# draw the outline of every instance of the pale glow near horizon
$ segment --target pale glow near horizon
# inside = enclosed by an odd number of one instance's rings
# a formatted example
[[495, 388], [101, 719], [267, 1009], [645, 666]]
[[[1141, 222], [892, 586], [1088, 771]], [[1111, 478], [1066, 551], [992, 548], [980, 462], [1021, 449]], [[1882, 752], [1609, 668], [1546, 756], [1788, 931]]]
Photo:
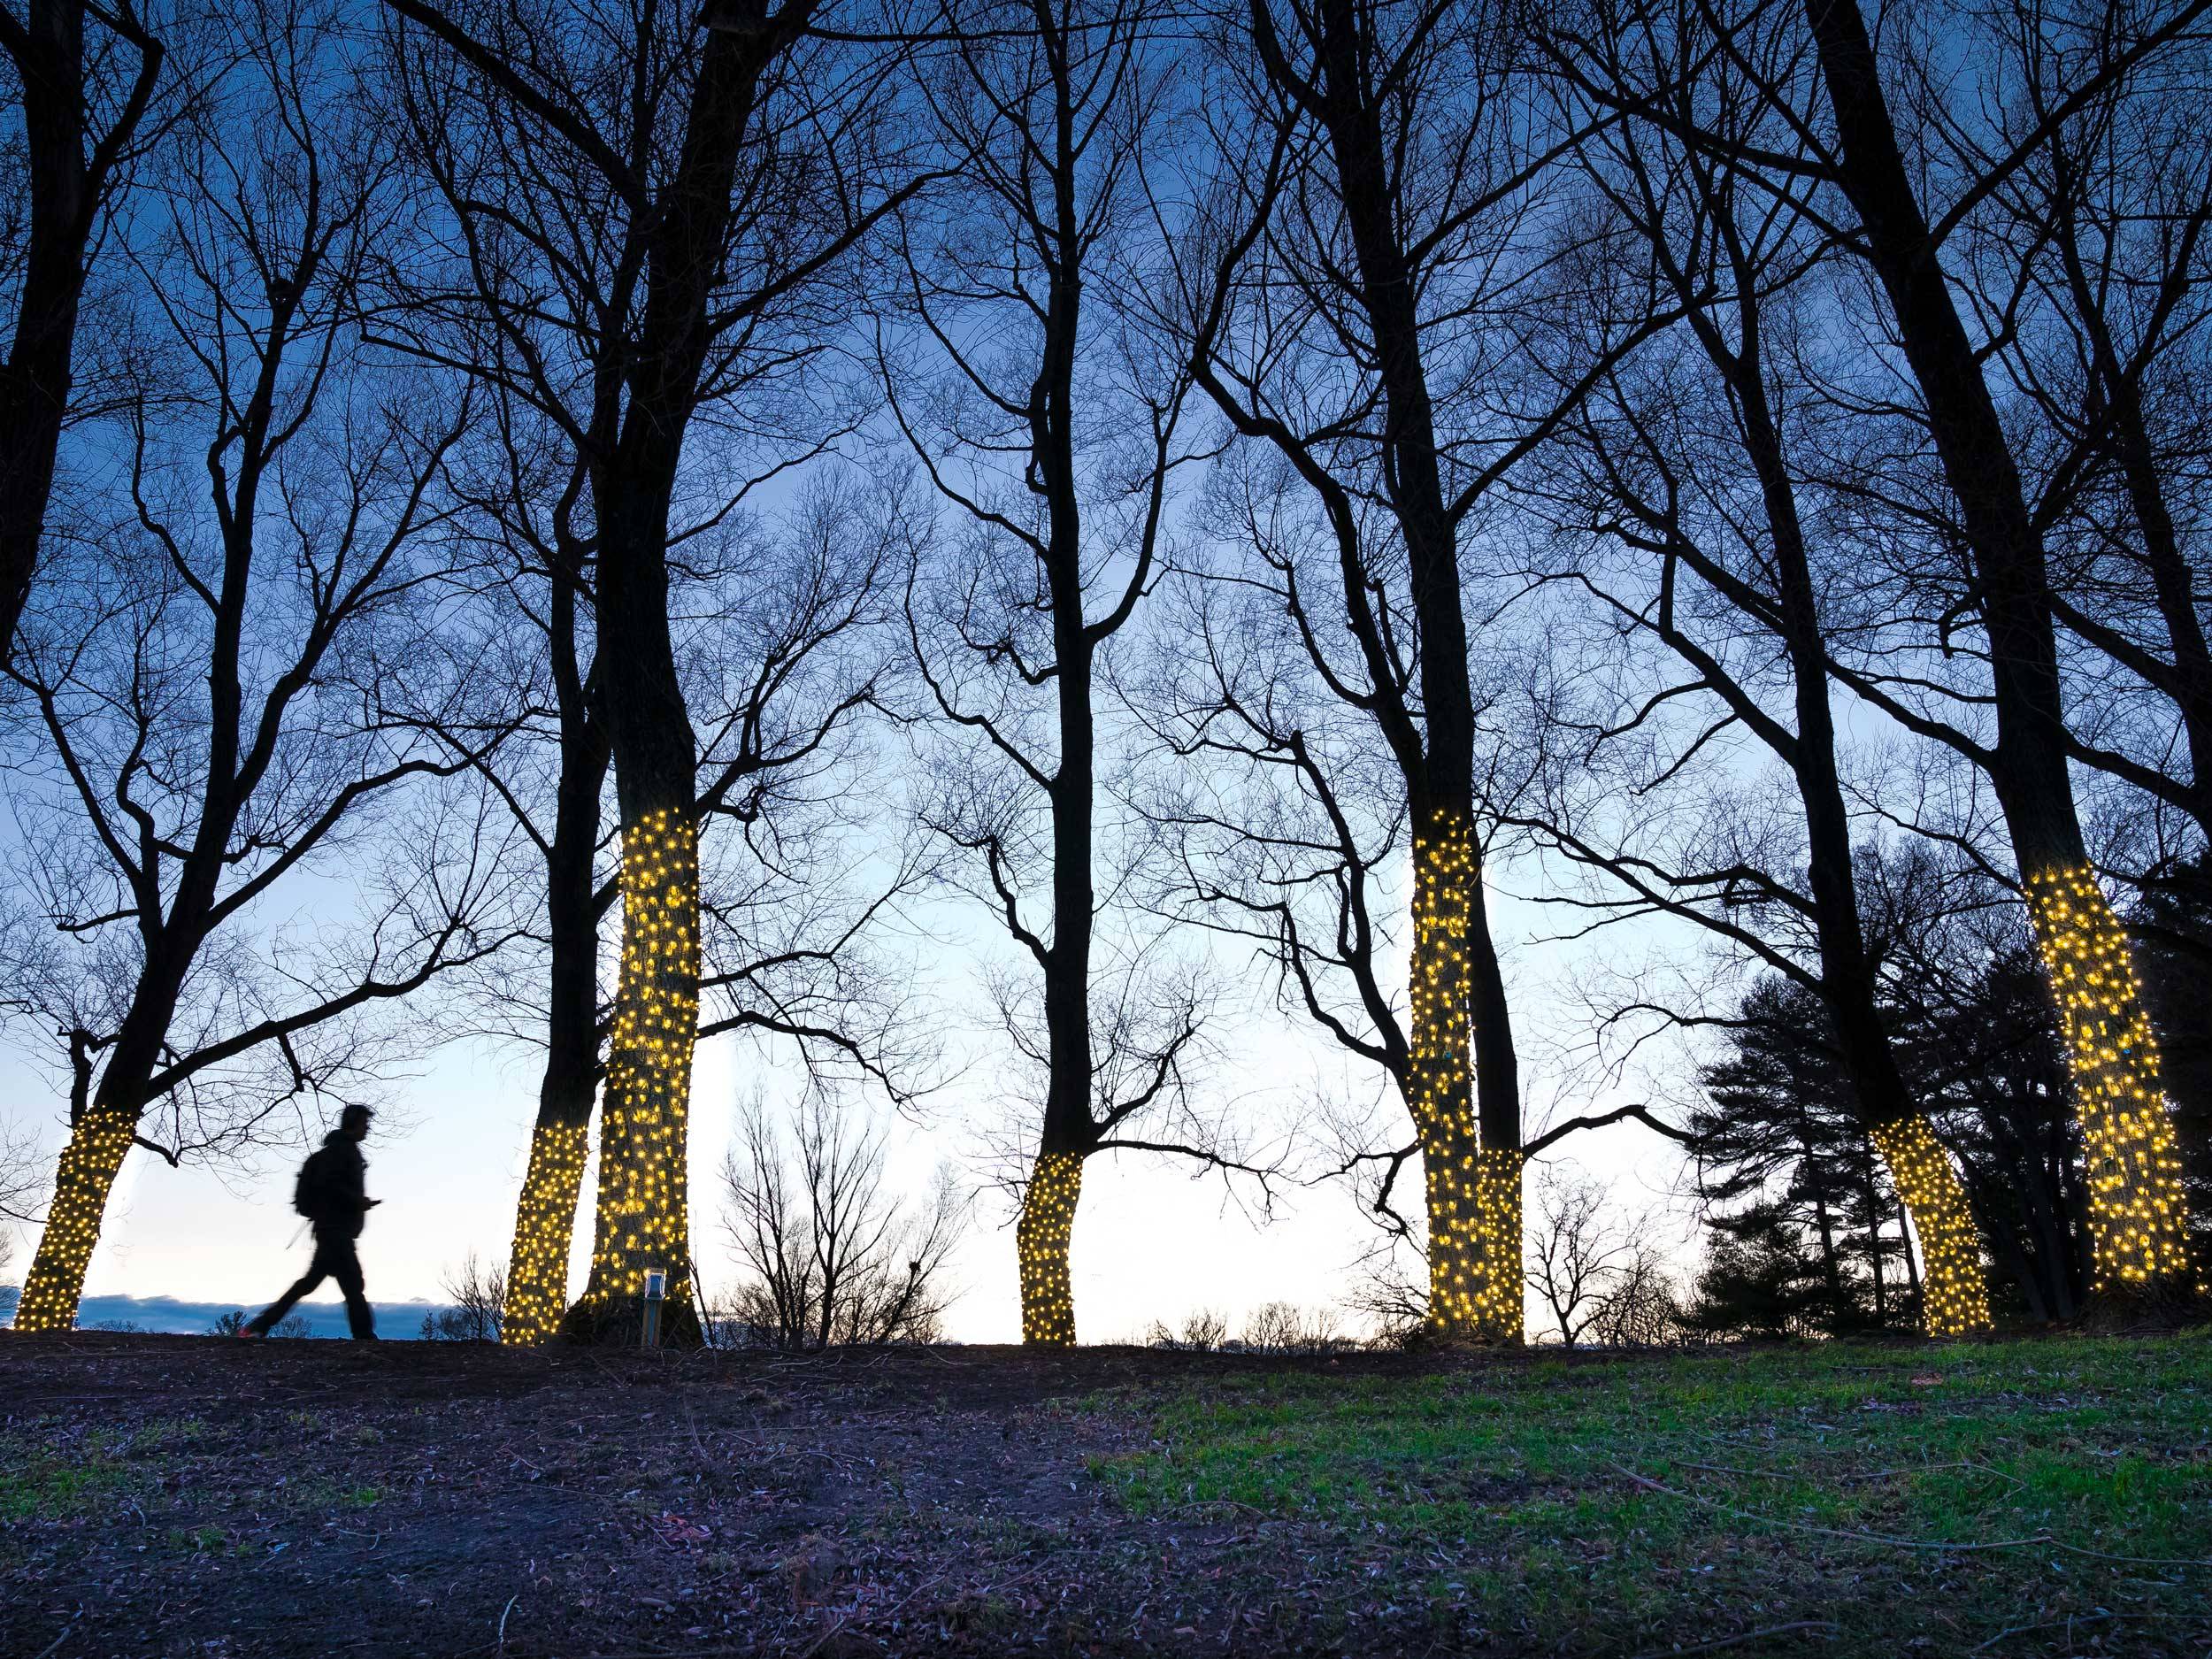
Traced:
[[[1173, 1326], [1199, 1309], [1223, 1313], [1233, 1331], [1256, 1306], [1278, 1300], [1317, 1310], [1340, 1307], [1356, 1286], [1356, 1260], [1375, 1235], [1343, 1182], [1283, 1188], [1272, 1222], [1260, 1223], [1247, 1184], [1234, 1202], [1217, 1175], [1194, 1180], [1187, 1164], [1124, 1153], [1091, 1160], [1072, 1245], [1078, 1333], [1086, 1343], [1138, 1340], [1156, 1318]], [[444, 1301], [440, 1281], [472, 1250], [488, 1262], [504, 1261], [539, 1084], [534, 1052], [457, 1044], [431, 1056], [419, 1078], [397, 1087], [368, 1147], [371, 1194], [386, 1201], [370, 1217], [361, 1250], [372, 1302]], [[253, 1171], [173, 1171], [142, 1150], [126, 1162], [84, 1288], [88, 1295], [166, 1296], [253, 1308], [272, 1300], [303, 1266], [309, 1249], [289, 1203], [293, 1171], [303, 1148], [276, 1148]], [[742, 1093], [757, 1083], [773, 1102], [796, 1090], [796, 1064], [764, 1065], [760, 1049], [730, 1038], [702, 1044], [695, 1076], [691, 1156], [693, 1248], [710, 1291], [731, 1272], [715, 1174]], [[1256, 1139], [1299, 1098], [1345, 1075], [1337, 1056], [1285, 1017], [1248, 1015], [1233, 1033], [1233, 1054], [1210, 1085], [1257, 1105]], [[998, 1191], [979, 1189], [954, 1268], [962, 1292], [947, 1317], [949, 1337], [971, 1343], [1019, 1340], [1011, 1202]], [[1545, 1030], [1583, 956], [1525, 943], [1544, 923], [1537, 906], [1501, 903], [1500, 931], [1517, 965], [1514, 984], [1533, 1092], [1547, 1073]], [[1680, 1160], [1672, 1146], [1631, 1123], [1565, 1141], [1553, 1153], [1609, 1181], [1624, 1210], [1663, 1206]], [[942, 1157], [961, 1167], [988, 1105], [972, 1091], [940, 1103], [921, 1126], [892, 1117], [876, 1102], [855, 1102], [888, 1125], [895, 1184], [918, 1194]], [[50, 1075], [17, 1052], [0, 1055], [0, 1072], [18, 1124], [37, 1128], [48, 1163], [60, 1147], [62, 1102]], [[580, 1286], [589, 1254], [587, 1219], [572, 1250], [572, 1288]], [[1640, 1097], [1611, 1092], [1561, 1110], [1561, 1116]], [[10, 1279], [19, 1278], [36, 1233], [25, 1228]], [[1409, 1168], [1401, 1193], [1417, 1202], [1417, 1169]], [[1542, 1127], [1540, 1108], [1532, 1104], [1530, 1133]], [[1540, 1333], [1540, 1310], [1531, 1308], [1531, 1338]]]

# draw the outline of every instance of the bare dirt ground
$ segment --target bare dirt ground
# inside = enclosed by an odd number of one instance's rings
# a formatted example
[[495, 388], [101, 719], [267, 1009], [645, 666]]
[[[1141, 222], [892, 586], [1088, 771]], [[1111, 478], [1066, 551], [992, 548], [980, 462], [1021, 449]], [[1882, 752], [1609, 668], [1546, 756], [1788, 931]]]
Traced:
[[1900, 1655], [2203, 1659], [2212, 1647], [2212, 1333], [2133, 1340], [2044, 1337], [1958, 1345], [1816, 1343], [1670, 1354], [1442, 1353], [1286, 1359], [1115, 1348], [854, 1351], [813, 1357], [80, 1334], [0, 1338], [0, 1659], [289, 1659], [304, 1655], [851, 1659], [877, 1655], [1674, 1655], [1892, 1659]]
[[1223, 1651], [1263, 1622], [1280, 1639], [1300, 1589], [1236, 1548], [1240, 1529], [1125, 1515], [1089, 1463], [1143, 1444], [1144, 1421], [1131, 1410], [1081, 1403], [1102, 1389], [1187, 1385], [1229, 1372], [1404, 1368], [1388, 1356], [1304, 1362], [1098, 1348], [1048, 1358], [1018, 1349], [898, 1350], [821, 1357], [509, 1350], [452, 1344], [231, 1341], [84, 1333], [0, 1341], [0, 1401], [10, 1445], [0, 1494], [0, 1655], [14, 1659], [132, 1655], [788, 1654]]

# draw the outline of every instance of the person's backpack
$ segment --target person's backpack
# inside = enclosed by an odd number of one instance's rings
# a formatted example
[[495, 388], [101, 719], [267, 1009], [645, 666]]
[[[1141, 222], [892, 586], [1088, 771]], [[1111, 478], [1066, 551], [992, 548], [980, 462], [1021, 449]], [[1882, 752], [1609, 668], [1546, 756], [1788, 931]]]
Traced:
[[320, 1217], [327, 1208], [328, 1147], [315, 1151], [303, 1162], [296, 1179], [294, 1210], [298, 1215], [311, 1219]]

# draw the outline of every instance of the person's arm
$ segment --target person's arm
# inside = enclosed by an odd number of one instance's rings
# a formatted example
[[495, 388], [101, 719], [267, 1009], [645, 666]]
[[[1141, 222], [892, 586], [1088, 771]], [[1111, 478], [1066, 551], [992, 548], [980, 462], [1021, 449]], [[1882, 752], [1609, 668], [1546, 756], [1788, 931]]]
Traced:
[[345, 1164], [344, 1181], [346, 1189], [342, 1195], [345, 1203], [356, 1214], [364, 1214], [375, 1204], [366, 1197], [365, 1187], [365, 1162], [356, 1150], [351, 1159]]

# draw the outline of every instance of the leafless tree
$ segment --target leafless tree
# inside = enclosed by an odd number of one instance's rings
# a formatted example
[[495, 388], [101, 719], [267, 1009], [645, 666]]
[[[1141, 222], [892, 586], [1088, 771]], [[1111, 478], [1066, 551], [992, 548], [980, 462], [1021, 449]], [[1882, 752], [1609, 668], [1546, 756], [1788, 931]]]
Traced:
[[1562, 1343], [1571, 1348], [1587, 1340], [1609, 1346], [1650, 1346], [1668, 1339], [1672, 1300], [1671, 1276], [1655, 1240], [1650, 1215], [1624, 1217], [1608, 1187], [1586, 1173], [1555, 1163], [1544, 1168], [1536, 1183], [1536, 1216], [1529, 1234], [1526, 1281], [1548, 1308]]
[[933, 1342], [941, 1339], [942, 1317], [955, 1294], [947, 1279], [950, 1255], [958, 1242], [964, 1207], [945, 1169], [918, 1208], [886, 1189], [886, 1142], [879, 1126], [855, 1121], [856, 1107], [841, 1107], [818, 1089], [808, 1092], [787, 1135], [756, 1098], [741, 1113], [736, 1143], [726, 1153], [722, 1171], [727, 1226], [741, 1276], [722, 1311], [742, 1340], [790, 1349], [896, 1342]]
[[[1946, 754], [1964, 811], [1919, 814], [1914, 827], [1981, 848], [1978, 785], [1993, 794], [2013, 866], [2029, 897], [2054, 994], [2067, 1014], [2086, 1110], [2110, 1175], [2097, 1200], [2107, 1279], [2154, 1302], [2178, 1290], [2186, 1222], [2159, 1112], [2104, 1102], [2157, 1099], [2158, 1056], [2132, 977], [2091, 965], [2125, 948], [2119, 923], [2093, 876], [2069, 762], [2089, 752], [2068, 718], [2067, 675], [2054, 624], [2049, 533], [2090, 453], [2008, 416], [2001, 403], [2007, 359], [2036, 310], [2034, 265], [1989, 250], [1982, 228], [2062, 130], [2152, 65], [2195, 56], [2198, 5], [1979, 13], [1947, 7], [1885, 23], [1879, 50], [1857, 0], [1679, 9], [1605, 3], [1550, 12], [1542, 38], [1563, 77], [1621, 122], [1661, 127], [1683, 151], [1721, 165], [1742, 198], [1807, 220], [1848, 264], [1801, 357], [1828, 405], [1827, 442], [1793, 466], [1831, 481], [1858, 548], [1857, 588], [1887, 626], [1828, 635], [1829, 672], [1916, 741]], [[1717, 62], [1774, 118], [1750, 129], [1734, 120], [1743, 104], [1699, 81]], [[1979, 96], [1964, 97], [1942, 60], [1963, 65]], [[1620, 61], [1624, 41], [1636, 73], [1626, 78], [1589, 67]], [[2140, 1031], [2121, 1051], [2098, 1035], [2111, 1028]], [[2055, 76], [2032, 67], [2040, 50], [2047, 43]]]
[[[72, 1128], [18, 1320], [27, 1329], [69, 1325], [115, 1172], [134, 1143], [173, 1164], [242, 1150], [288, 1102], [336, 1103], [384, 1060], [377, 1010], [502, 941], [500, 841], [454, 778], [464, 767], [386, 720], [388, 687], [416, 702], [437, 694], [414, 672], [443, 498], [440, 473], [466, 410], [434, 380], [382, 362], [360, 345], [355, 286], [371, 250], [407, 234], [406, 204], [358, 83], [359, 58], [330, 12], [274, 0], [234, 16], [231, 71], [176, 135], [160, 181], [165, 227], [134, 256], [157, 358], [117, 434], [127, 515], [76, 545], [27, 611], [11, 672], [40, 721], [8, 755], [19, 829], [35, 855], [18, 899], [50, 929], [12, 983], [65, 1050]], [[300, 936], [280, 910], [319, 882], [355, 891], [357, 918]]]
[[1142, 1339], [1146, 1346], [1175, 1351], [1213, 1352], [1222, 1348], [1229, 1337], [1226, 1317], [1211, 1309], [1201, 1309], [1187, 1315], [1179, 1327], [1171, 1328], [1163, 1321], [1154, 1320]]
[[[2200, 40], [2139, 56], [2116, 73], [2100, 62], [2111, 50], [2096, 37], [2110, 10], [2094, 5], [2048, 19], [2023, 4], [1996, 14], [1987, 26], [1997, 124], [1948, 114], [1939, 102], [1915, 93], [1914, 113], [1929, 127], [1931, 149], [1966, 173], [1998, 181], [1956, 233], [1979, 326], [1998, 346], [1991, 365], [2016, 409], [2032, 411], [2042, 434], [2033, 446], [2037, 518], [2047, 527], [2062, 666], [2073, 682], [2068, 732], [2073, 757], [2150, 807], [2140, 848], [2118, 847], [2108, 827], [2100, 853], [2137, 879], [2172, 880], [2212, 833], [2212, 666], [2193, 573], [2202, 503], [2202, 421], [2212, 157], [2196, 115], [2212, 75]], [[2006, 153], [2024, 134], [2033, 142], [2015, 162]]]
[[[1802, 12], [1817, 97], [1771, 88], [1792, 110], [1807, 150], [1788, 155], [1732, 142], [1690, 111], [1668, 119], [1687, 142], [1724, 157], [1762, 190], [1816, 190], [1843, 246], [1861, 259], [1882, 301], [1865, 330], [1896, 351], [1864, 357], [1847, 381], [1860, 417], [1905, 411], [1901, 419], [1874, 422], [1910, 459], [1865, 443], [1853, 477], [1866, 500], [1898, 513], [1926, 572], [1951, 571], [1961, 603], [1944, 608], [1927, 637], [1835, 669], [1863, 696], [1920, 739], [1943, 746], [1988, 780], [2069, 1031], [2090, 1134], [2105, 1174], [2093, 1202], [2101, 1271], [2116, 1294], [2157, 1302], [2187, 1293], [2186, 1210], [2160, 1118], [2157, 1050], [2132, 974], [2105, 973], [2092, 963], [2125, 947], [2119, 923], [2093, 875], [2069, 763], [2075, 754], [2053, 611], [2047, 525], [2032, 488], [2033, 452], [2008, 432], [1993, 380], [1994, 350], [2009, 336], [2025, 273], [2011, 270], [1978, 285], [1960, 234], [2046, 145], [2053, 132], [2143, 65], [2175, 51], [2193, 51], [2199, 5], [2011, 16], [2079, 47], [2069, 53], [2065, 80], [2022, 102], [1994, 84], [1985, 99], [1894, 100], [1858, 0], [1806, 0]], [[1888, 53], [1927, 63], [1912, 32], [1891, 35]], [[2122, 1052], [2100, 1034], [2113, 1028], [2137, 1032]], [[1653, 101], [1640, 93], [1613, 106], [1647, 111]], [[1916, 476], [1932, 468], [1939, 488], [1916, 489]]]
[[490, 366], [557, 427], [588, 484], [597, 664], [592, 705], [611, 754], [626, 857], [623, 949], [608, 1052], [593, 1275], [570, 1323], [582, 1334], [628, 1329], [649, 1265], [674, 1271], [677, 1309], [690, 1309], [685, 1123], [701, 987], [697, 771], [701, 750], [679, 668], [670, 583], [699, 499], [730, 502], [726, 479], [768, 476], [816, 451], [841, 421], [822, 419], [821, 357], [851, 312], [828, 280], [874, 226], [923, 184], [882, 96], [905, 49], [869, 27], [868, 5], [833, 19], [823, 0], [742, 0], [706, 12], [388, 0], [415, 147], [450, 210], [453, 322], [497, 336], [497, 352], [463, 354], [472, 373]]
[[988, 1], [945, 9], [957, 50], [925, 63], [929, 96], [949, 148], [964, 157], [964, 188], [903, 220], [904, 309], [885, 323], [883, 358], [893, 414], [944, 511], [917, 514], [916, 550], [908, 609], [913, 650], [946, 740], [934, 744], [925, 823], [964, 859], [958, 879], [999, 917], [1023, 966], [999, 975], [994, 988], [1011, 1040], [1041, 1087], [1033, 1146], [1016, 1152], [1023, 1207], [1017, 1230], [1025, 1341], [1070, 1344], [1076, 1339], [1068, 1254], [1086, 1159], [1117, 1148], [1185, 1155], [1226, 1170], [1243, 1160], [1192, 1111], [1188, 1087], [1209, 997], [1194, 971], [1174, 964], [1158, 937], [1113, 926], [1134, 852], [1125, 840], [1099, 833], [1101, 776], [1114, 728], [1101, 729], [1100, 683], [1114, 644], [1162, 573], [1177, 481], [1190, 462], [1187, 365], [1145, 326], [1133, 296], [1159, 265], [1162, 231], [1142, 185], [1151, 148], [1168, 143], [1185, 79], [1170, 42], [1176, 25], [1153, 0]]
[[[1280, 972], [1284, 1000], [1391, 1079], [1415, 1123], [1411, 1145], [1352, 1154], [1347, 1167], [1379, 1170], [1372, 1202], [1401, 1231], [1394, 1180], [1417, 1156], [1425, 1172], [1430, 1322], [1440, 1333], [1518, 1339], [1522, 1081], [1502, 969], [1484, 893], [1495, 802], [1515, 797], [1525, 768], [1489, 722], [1494, 685], [1532, 669], [1506, 645], [1514, 585], [1486, 583], [1472, 545], [1497, 504], [1497, 487], [1574, 409], [1597, 374], [1651, 326], [1652, 301], [1617, 319], [1579, 302], [1583, 236], [1555, 196], [1564, 133], [1533, 89], [1518, 27], [1493, 7], [1320, 0], [1254, 10], [1228, 51], [1214, 127], [1222, 158], [1202, 238], [1189, 242], [1178, 299], [1199, 384], [1244, 443], [1211, 517], [1233, 527], [1238, 556], [1209, 575], [1240, 598], [1193, 601], [1194, 661], [1155, 723], [1191, 764], [1245, 770], [1241, 795], [1209, 780], [1161, 810], [1187, 837], [1194, 895], [1216, 925], [1259, 941]], [[1393, 926], [1385, 865], [1410, 851], [1410, 938]], [[1409, 948], [1410, 1010], [1400, 1014], [1382, 952]]]
[[1683, 1299], [1679, 1279], [1655, 1246], [1647, 1240], [1640, 1243], [1623, 1265], [1587, 1334], [1594, 1344], [1613, 1348], [1648, 1348], [1678, 1344], [1686, 1340], [1682, 1318]]
[[[40, 1171], [41, 1160], [35, 1135], [26, 1126], [12, 1120], [0, 1126], [0, 1220], [35, 1225], [39, 1222], [35, 1205], [45, 1184]], [[12, 1249], [12, 1234], [0, 1234], [11, 1240], [8, 1248]]]
[[419, 711], [426, 736], [476, 770], [539, 862], [539, 907], [525, 926], [526, 947], [478, 964], [457, 1025], [543, 1045], [539, 1100], [504, 1286], [513, 1296], [500, 1329], [508, 1341], [541, 1342], [565, 1314], [568, 1256], [605, 1035], [601, 981], [602, 919], [617, 895], [602, 828], [609, 755], [604, 723], [594, 712], [588, 586], [589, 549], [584, 469], [555, 426], [493, 376], [478, 398], [488, 415], [456, 455], [453, 540], [465, 552], [453, 560], [445, 583], [462, 595], [447, 629], [456, 674], [470, 689], [465, 704]]
[[[2099, 972], [2100, 949], [2126, 948], [2117, 921], [2091, 874], [2073, 788], [2046, 543], [1983, 365], [1945, 271], [1944, 234], [1970, 216], [2070, 107], [2145, 58], [2190, 35], [2200, 8], [2188, 4], [2139, 17], [2109, 11], [2072, 81], [2047, 109], [2000, 119], [1998, 151], [1932, 219], [1910, 175], [1858, 0], [1807, 0], [1807, 16], [1835, 130], [1826, 177], [1857, 217], [1862, 252], [1881, 287], [1951, 495], [1971, 565], [1978, 618], [1986, 636], [1993, 740], [1963, 749], [1987, 774], [1998, 800], [2074, 1053], [2086, 1127], [2100, 1171], [2091, 1205], [2101, 1271], [2113, 1295], [2158, 1302], [2194, 1294], [2178, 1166], [2162, 1154], [2156, 1044], [2133, 975]], [[1932, 723], [1890, 698], [1884, 705], [1924, 736], [1958, 747], [1956, 728]], [[2124, 1053], [2109, 1048], [2106, 1033], [2114, 1027], [2130, 1033]]]
[[[790, 1041], [811, 1071], [865, 1076], [905, 1100], [924, 1085], [931, 1046], [914, 1021], [912, 985], [873, 946], [918, 868], [895, 856], [880, 869], [848, 852], [884, 793], [864, 786], [868, 746], [855, 722], [878, 703], [898, 653], [892, 618], [893, 522], [848, 473], [813, 478], [772, 518], [724, 502], [687, 532], [672, 587], [686, 694], [703, 734], [699, 787], [704, 918], [702, 1039], [733, 1030]], [[601, 828], [608, 749], [595, 696], [587, 480], [551, 424], [495, 380], [488, 394], [496, 411], [456, 462], [465, 510], [454, 525], [480, 557], [457, 561], [452, 578], [470, 625], [448, 630], [479, 698], [458, 726], [449, 709], [426, 711], [426, 730], [480, 772], [542, 863], [543, 903], [528, 949], [480, 965], [465, 1024], [544, 1048], [544, 1071], [506, 1279], [513, 1304], [502, 1339], [532, 1344], [553, 1335], [566, 1311], [566, 1267], [608, 1024], [601, 972], [601, 920], [618, 894]]]
[[1248, 1314], [1240, 1329], [1237, 1341], [1247, 1351], [1277, 1355], [1326, 1354], [1353, 1347], [1352, 1340], [1342, 1333], [1336, 1315], [1327, 1308], [1309, 1310], [1287, 1301], [1272, 1301], [1260, 1304]]
[[449, 1309], [425, 1316], [421, 1333], [425, 1340], [483, 1342], [499, 1341], [508, 1298], [504, 1275], [496, 1264], [484, 1264], [472, 1249], [457, 1269], [449, 1269], [442, 1279], [442, 1287], [454, 1305]]
[[[1541, 579], [1595, 601], [1578, 708], [1536, 710], [1555, 748], [1542, 810], [1518, 822], [1571, 865], [1604, 873], [1597, 924], [1659, 915], [1694, 923], [1724, 955], [1815, 991], [1864, 1118], [1893, 1161], [1908, 1161], [1924, 1233], [1944, 1240], [1927, 1313], [1940, 1330], [1985, 1328], [1990, 1307], [1966, 1196], [1911, 1095], [1876, 1007], [1877, 964], [1865, 940], [1855, 878], [1854, 826], [1833, 710], [1831, 643], [1869, 625], [1852, 607], [1843, 552], [1817, 544], [1824, 497], [1803, 483], [1803, 451], [1819, 447], [1824, 402], [1807, 383], [1800, 349], [1834, 282], [1827, 229], [1804, 188], [1770, 195], [1663, 119], [1634, 115], [1591, 126], [1577, 153], [1611, 216], [1658, 273], [1681, 320], [1603, 380], [1523, 482], [1559, 530]], [[1672, 31], [1632, 27], [1598, 35], [1578, 73], [1628, 103], [1632, 87], [1678, 87], [1708, 132], [1732, 146], [1797, 154], [1806, 143], [1773, 94], [1795, 40], [1791, 30], [1738, 31], [1729, 54], [1680, 16]], [[1705, 1009], [1658, 1006], [1638, 993], [1600, 1027], [1647, 1010], [1666, 1020], [1709, 1018]], [[1778, 764], [1798, 810], [1778, 816], [1761, 764]]]

